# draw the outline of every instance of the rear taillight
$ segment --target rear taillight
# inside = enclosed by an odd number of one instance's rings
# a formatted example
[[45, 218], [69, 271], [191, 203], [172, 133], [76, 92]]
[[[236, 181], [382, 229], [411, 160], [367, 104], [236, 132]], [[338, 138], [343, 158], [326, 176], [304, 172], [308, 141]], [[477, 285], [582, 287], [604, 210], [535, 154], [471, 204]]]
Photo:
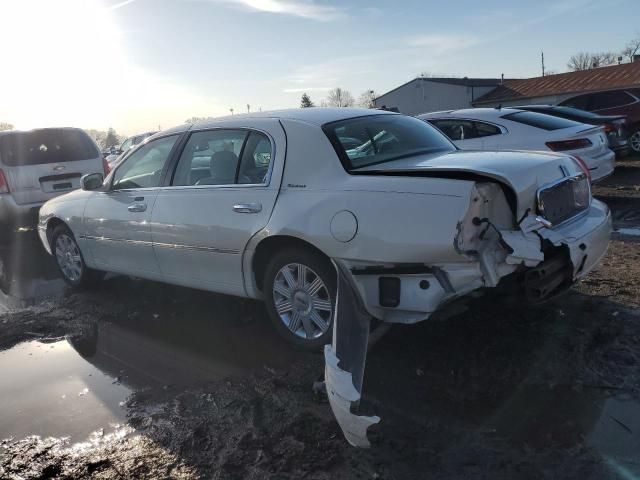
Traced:
[[590, 171], [583, 159], [582, 159], [578, 156], [571, 157], [575, 160], [579, 167], [587, 177], [589, 181], [590, 184], [592, 180]]
[[0, 169], [0, 193], [9, 193], [9, 188], [7, 180], [3, 170]]
[[582, 138], [580, 139], [546, 142], [546, 146], [553, 151], [562, 151], [575, 150], [592, 146], [592, 142], [587, 138]]
[[104, 176], [106, 177], [110, 172], [111, 168], [107, 160], [103, 157], [102, 161], [103, 165]]

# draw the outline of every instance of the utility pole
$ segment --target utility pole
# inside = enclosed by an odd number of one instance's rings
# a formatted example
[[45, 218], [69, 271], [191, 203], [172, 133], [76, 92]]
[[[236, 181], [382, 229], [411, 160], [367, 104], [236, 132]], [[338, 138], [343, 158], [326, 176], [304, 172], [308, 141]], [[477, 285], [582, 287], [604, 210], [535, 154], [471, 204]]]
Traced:
[[544, 57], [544, 53], [545, 52], [541, 51], [541, 58], [542, 74], [543, 78], [545, 75], [545, 70]]

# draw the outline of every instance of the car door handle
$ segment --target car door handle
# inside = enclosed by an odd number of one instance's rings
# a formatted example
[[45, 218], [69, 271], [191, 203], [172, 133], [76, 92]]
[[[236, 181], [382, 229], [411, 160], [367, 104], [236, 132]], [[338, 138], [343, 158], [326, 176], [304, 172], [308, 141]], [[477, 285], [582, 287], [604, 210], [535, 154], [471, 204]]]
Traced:
[[144, 203], [134, 203], [128, 206], [128, 211], [133, 212], [142, 212], [146, 211], [147, 207], [148, 206]]
[[262, 205], [259, 203], [247, 203], [245, 204], [238, 204], [234, 205], [233, 210], [238, 213], [259, 213], [262, 209]]

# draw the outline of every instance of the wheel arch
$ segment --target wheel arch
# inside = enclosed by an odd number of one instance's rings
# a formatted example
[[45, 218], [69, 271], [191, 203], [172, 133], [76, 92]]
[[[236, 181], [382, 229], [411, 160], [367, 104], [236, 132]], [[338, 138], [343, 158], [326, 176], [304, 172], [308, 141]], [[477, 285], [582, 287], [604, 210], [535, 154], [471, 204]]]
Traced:
[[280, 251], [290, 248], [303, 248], [320, 255], [330, 261], [330, 257], [317, 247], [311, 243], [300, 238], [288, 235], [272, 235], [261, 240], [256, 246], [251, 261], [251, 271], [252, 279], [256, 288], [261, 292], [263, 291], [263, 282], [266, 269], [269, 262], [273, 255]]
[[46, 226], [46, 238], [50, 248], [53, 249], [53, 247], [51, 244], [52, 236], [53, 232], [58, 226], [63, 225], [69, 228], [66, 222], [58, 217], [52, 217], [47, 221]]

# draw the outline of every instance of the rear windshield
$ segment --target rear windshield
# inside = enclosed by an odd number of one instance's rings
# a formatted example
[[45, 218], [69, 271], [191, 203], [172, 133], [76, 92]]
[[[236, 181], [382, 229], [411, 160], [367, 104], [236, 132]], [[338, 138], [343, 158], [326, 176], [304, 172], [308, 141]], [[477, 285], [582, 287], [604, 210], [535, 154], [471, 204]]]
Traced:
[[339, 121], [326, 124], [323, 128], [333, 145], [345, 168], [351, 170], [417, 155], [457, 150], [455, 146], [440, 132], [422, 120], [402, 115], [385, 115], [374, 115]]
[[570, 120], [536, 112], [526, 111], [522, 111], [501, 116], [504, 118], [519, 123], [550, 131], [579, 126], [580, 123]]
[[43, 164], [60, 163], [98, 158], [100, 154], [92, 140], [84, 131], [75, 129], [42, 129], [26, 132], [14, 132], [0, 137], [0, 161], [7, 166], [21, 166]]

